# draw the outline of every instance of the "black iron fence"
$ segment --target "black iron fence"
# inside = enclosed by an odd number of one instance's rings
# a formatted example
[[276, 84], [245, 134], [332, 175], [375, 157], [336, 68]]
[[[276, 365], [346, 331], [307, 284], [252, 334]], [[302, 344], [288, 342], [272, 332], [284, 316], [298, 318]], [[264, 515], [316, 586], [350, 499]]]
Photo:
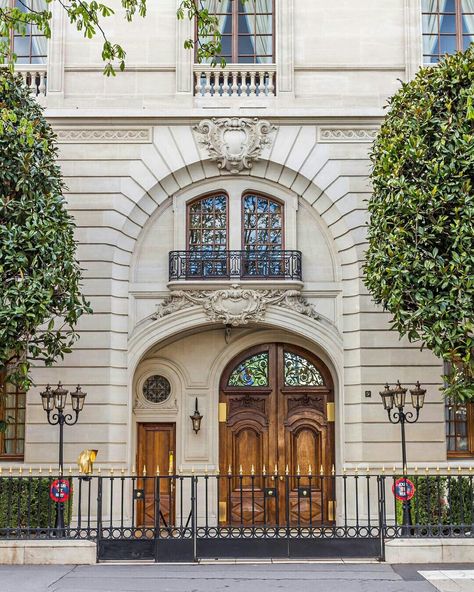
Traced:
[[[122, 472], [87, 478], [75, 475], [55, 476], [9, 475], [0, 477], [0, 539], [47, 539], [51, 538], [88, 539], [97, 542], [99, 559], [152, 559], [156, 561], [173, 561], [220, 557], [288, 557], [307, 558], [350, 557], [384, 557], [384, 540], [400, 537], [474, 537], [474, 510], [473, 477], [472, 471], [428, 474], [419, 472], [404, 476], [361, 472], [325, 475], [299, 474], [274, 474], [126, 475]], [[58, 503], [65, 504], [65, 529], [54, 527]], [[404, 518], [403, 504], [409, 504], [409, 522]], [[61, 487], [66, 494], [61, 498]]]
[[301, 259], [301, 252], [296, 250], [260, 250], [256, 249], [248, 250], [210, 250], [170, 251], [169, 256], [169, 280], [212, 279], [283, 279], [302, 280]]

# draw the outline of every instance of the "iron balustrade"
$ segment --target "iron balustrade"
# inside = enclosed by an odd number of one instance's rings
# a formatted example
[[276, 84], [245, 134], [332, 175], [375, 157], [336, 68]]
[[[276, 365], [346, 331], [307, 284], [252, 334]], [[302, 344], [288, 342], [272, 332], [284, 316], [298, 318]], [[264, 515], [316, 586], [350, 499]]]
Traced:
[[295, 280], [302, 281], [301, 252], [297, 250], [202, 250], [170, 251], [169, 256], [169, 281], [184, 280], [240, 279], [255, 280]]
[[[349, 474], [269, 474], [265, 473], [148, 475], [127, 475], [123, 472], [92, 476], [64, 475], [70, 484], [71, 495], [65, 503], [65, 528], [60, 530], [63, 538], [97, 541], [99, 559], [152, 559], [156, 561], [192, 560], [219, 557], [384, 557], [384, 544], [387, 539], [406, 537], [429, 538], [433, 537], [460, 538], [474, 537], [474, 507], [473, 472], [466, 470], [432, 474], [422, 471], [407, 475], [416, 488], [411, 507], [411, 524], [409, 529], [404, 525], [402, 502], [396, 499], [393, 486], [403, 475], [361, 471]], [[60, 535], [55, 523], [56, 504], [49, 495], [51, 485], [60, 475], [12, 475], [0, 475], [0, 539], [53, 539]]]

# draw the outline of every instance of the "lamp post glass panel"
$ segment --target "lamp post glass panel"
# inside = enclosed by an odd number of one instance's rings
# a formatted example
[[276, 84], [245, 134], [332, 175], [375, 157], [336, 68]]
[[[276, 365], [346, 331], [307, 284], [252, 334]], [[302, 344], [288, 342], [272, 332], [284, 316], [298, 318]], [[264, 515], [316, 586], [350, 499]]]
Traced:
[[404, 534], [409, 534], [411, 523], [411, 503], [407, 496], [407, 463], [406, 444], [405, 423], [415, 423], [419, 420], [420, 411], [424, 404], [426, 390], [422, 389], [418, 380], [414, 389], [410, 390], [411, 402], [414, 411], [405, 411], [407, 389], [402, 387], [398, 380], [396, 386], [393, 390], [387, 383], [384, 390], [380, 392], [384, 408], [387, 412], [389, 421], [394, 424], [400, 424], [401, 432], [402, 456], [402, 466], [403, 476], [405, 480], [405, 498], [402, 502], [403, 506], [403, 520]]
[[[60, 478], [62, 478], [64, 471], [63, 459], [64, 451], [64, 439], [63, 434], [65, 425], [71, 426], [77, 423], [79, 415], [83, 408], [87, 392], [82, 392], [81, 388], [78, 384], [75, 391], [71, 393], [71, 404], [74, 414], [64, 412], [66, 408], [69, 391], [63, 388], [60, 381], [57, 387], [54, 391], [48, 384], [44, 392], [40, 392], [43, 408], [47, 415], [49, 425], [59, 425], [59, 456], [58, 461]], [[64, 502], [57, 502], [55, 527], [58, 531], [59, 536], [63, 532], [65, 527], [64, 514]]]

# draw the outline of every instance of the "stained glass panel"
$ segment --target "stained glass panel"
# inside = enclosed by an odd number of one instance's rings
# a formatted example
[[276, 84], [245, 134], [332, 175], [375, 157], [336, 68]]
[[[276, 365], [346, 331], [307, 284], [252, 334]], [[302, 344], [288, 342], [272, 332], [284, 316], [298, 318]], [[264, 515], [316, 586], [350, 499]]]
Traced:
[[251, 387], [268, 386], [268, 352], [262, 352], [246, 359], [235, 368], [231, 374], [228, 382], [228, 386], [241, 387]]
[[301, 356], [291, 352], [285, 351], [284, 354], [284, 380], [285, 386], [324, 386], [324, 381], [322, 375], [310, 361]]

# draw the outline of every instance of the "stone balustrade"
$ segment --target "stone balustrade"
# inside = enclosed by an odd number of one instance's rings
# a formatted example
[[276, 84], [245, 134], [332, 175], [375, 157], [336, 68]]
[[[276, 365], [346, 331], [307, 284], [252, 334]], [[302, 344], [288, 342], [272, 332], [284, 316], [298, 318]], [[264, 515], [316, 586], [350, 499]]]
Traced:
[[[31, 93], [41, 101], [47, 95], [47, 68], [46, 64], [35, 65], [25, 64], [27, 65], [19, 64], [15, 64], [14, 68], [15, 74], [20, 74], [26, 86], [30, 89]], [[1, 67], [7, 67], [5, 64]]]
[[43, 65], [15, 65], [15, 71], [21, 75], [25, 83], [30, 89], [35, 96], [46, 96], [47, 90], [47, 69], [45, 64]]
[[274, 97], [276, 93], [276, 66], [272, 64], [228, 64], [224, 67], [198, 64], [194, 66], [194, 93], [196, 97], [212, 97], [216, 98], [235, 97]]

